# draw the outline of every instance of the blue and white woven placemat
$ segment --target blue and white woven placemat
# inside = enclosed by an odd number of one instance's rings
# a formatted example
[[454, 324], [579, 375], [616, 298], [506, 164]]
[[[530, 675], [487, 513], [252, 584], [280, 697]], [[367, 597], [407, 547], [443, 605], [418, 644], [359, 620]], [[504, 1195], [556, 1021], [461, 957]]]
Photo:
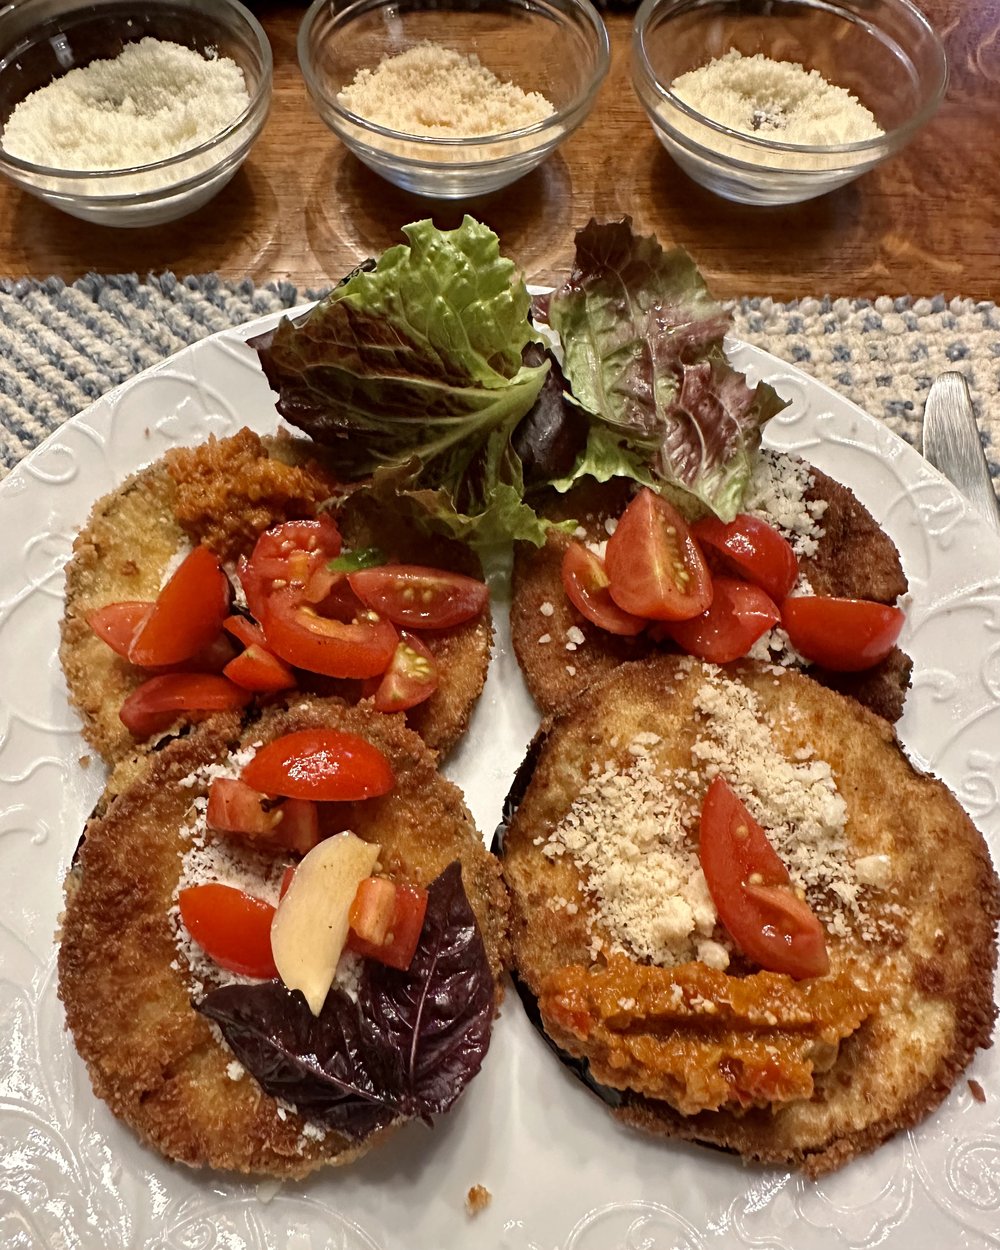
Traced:
[[[0, 478], [64, 421], [112, 387], [177, 350], [209, 334], [306, 300], [313, 295], [285, 284], [256, 287], [251, 281], [225, 282], [213, 275], [178, 279], [169, 274], [140, 281], [136, 276], [90, 276], [68, 285], [59, 279], [0, 281]], [[947, 369], [961, 370], [970, 384], [994, 481], [1000, 489], [1000, 307], [990, 302], [882, 297], [874, 301], [812, 299], [783, 303], [753, 297], [739, 301], [734, 311], [738, 336], [792, 362], [853, 400], [915, 446], [919, 446], [924, 402], [933, 377]]]

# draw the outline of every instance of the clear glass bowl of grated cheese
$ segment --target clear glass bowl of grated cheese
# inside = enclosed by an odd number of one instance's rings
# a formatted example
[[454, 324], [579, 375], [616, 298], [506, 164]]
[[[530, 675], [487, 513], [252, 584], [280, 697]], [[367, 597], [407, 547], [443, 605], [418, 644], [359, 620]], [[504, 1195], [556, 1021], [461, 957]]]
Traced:
[[632, 46], [632, 82], [660, 141], [679, 166], [697, 182], [729, 200], [750, 204], [779, 205], [810, 199], [844, 185], [900, 150], [933, 114], [944, 96], [948, 71], [943, 46], [924, 15], [905, 0], [644, 0], [635, 18]]
[[588, 0], [353, 0], [315, 0], [301, 24], [298, 40], [299, 61], [310, 94], [322, 119], [360, 160], [389, 181], [416, 194], [457, 200], [494, 191], [522, 177], [546, 158], [586, 117], [609, 67], [610, 53], [606, 26]]
[[265, 32], [251, 13], [235, 0], [21, 0], [0, 8], [0, 171], [20, 187], [72, 216], [105, 225], [137, 227], [161, 224], [193, 212], [223, 188], [242, 164], [266, 120], [271, 96], [272, 58]]

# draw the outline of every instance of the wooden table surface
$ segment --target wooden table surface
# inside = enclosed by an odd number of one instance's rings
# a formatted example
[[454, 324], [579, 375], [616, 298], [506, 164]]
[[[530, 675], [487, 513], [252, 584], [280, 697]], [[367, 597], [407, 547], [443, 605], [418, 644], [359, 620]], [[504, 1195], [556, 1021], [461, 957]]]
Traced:
[[461, 206], [433, 203], [397, 190], [371, 173], [343, 148], [312, 110], [296, 61], [295, 33], [303, 8], [285, 4], [266, 5], [260, 13], [275, 52], [274, 98], [267, 126], [242, 170], [214, 202], [177, 224], [139, 230], [114, 230], [73, 220], [5, 183], [0, 188], [0, 276], [77, 276], [86, 272], [216, 272], [227, 278], [291, 281], [302, 290], [328, 285], [364, 258], [397, 241], [400, 225], [431, 213], [440, 225], [453, 224], [466, 209], [489, 223], [529, 277], [552, 278], [570, 261], [573, 231], [593, 214], [603, 218], [630, 212], [639, 228], [684, 245], [694, 254], [720, 297], [749, 293], [784, 298], [825, 294], [870, 297], [880, 294], [955, 295], [1000, 300], [1000, 3], [996, 0], [925, 0], [924, 9], [944, 39], [952, 70], [947, 99], [933, 121], [900, 156], [837, 192], [798, 206], [768, 210], [728, 204], [698, 187], [677, 169], [655, 139], [629, 82], [629, 16], [608, 16], [614, 63], [592, 113], [575, 135], [542, 167], [503, 192]]

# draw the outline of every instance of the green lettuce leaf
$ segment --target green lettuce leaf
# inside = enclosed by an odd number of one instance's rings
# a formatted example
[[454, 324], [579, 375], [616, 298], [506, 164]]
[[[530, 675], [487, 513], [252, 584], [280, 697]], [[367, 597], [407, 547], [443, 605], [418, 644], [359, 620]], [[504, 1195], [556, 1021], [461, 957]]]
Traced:
[[291, 423], [334, 450], [345, 480], [372, 478], [372, 488], [384, 492], [390, 483], [409, 499], [415, 516], [480, 545], [519, 537], [543, 542], [544, 525], [524, 502], [520, 460], [510, 447], [513, 430], [534, 404], [549, 366], [523, 364], [522, 353], [535, 338], [528, 316], [530, 297], [512, 262], [501, 257], [497, 235], [468, 216], [456, 230], [441, 231], [425, 220], [403, 228], [409, 242], [387, 250], [372, 269], [356, 271], [296, 325], [285, 318], [274, 332], [253, 342], [272, 388], [278, 393], [278, 411]]
[[692, 259], [681, 248], [665, 252], [654, 238], [634, 235], [629, 218], [608, 224], [592, 222], [577, 234], [576, 266], [568, 282], [550, 298], [549, 321], [560, 337], [564, 353], [563, 368], [575, 398], [593, 417], [586, 448], [572, 472], [555, 484], [562, 490], [587, 473], [603, 481], [620, 474], [658, 488], [681, 488], [726, 521], [739, 511], [764, 423], [786, 405], [769, 385], [759, 384], [753, 391], [725, 359], [722, 339], [731, 326], [730, 312], [712, 299]]

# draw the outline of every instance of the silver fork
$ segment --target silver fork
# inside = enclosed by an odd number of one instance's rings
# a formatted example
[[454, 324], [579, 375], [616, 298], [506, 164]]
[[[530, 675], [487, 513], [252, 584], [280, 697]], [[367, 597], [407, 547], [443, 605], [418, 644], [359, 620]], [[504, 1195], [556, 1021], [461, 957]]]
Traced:
[[941, 374], [932, 385], [926, 401], [923, 424], [923, 453], [926, 459], [950, 480], [995, 530], [1000, 535], [1000, 506], [989, 471], [966, 381], [959, 372], [950, 371]]

